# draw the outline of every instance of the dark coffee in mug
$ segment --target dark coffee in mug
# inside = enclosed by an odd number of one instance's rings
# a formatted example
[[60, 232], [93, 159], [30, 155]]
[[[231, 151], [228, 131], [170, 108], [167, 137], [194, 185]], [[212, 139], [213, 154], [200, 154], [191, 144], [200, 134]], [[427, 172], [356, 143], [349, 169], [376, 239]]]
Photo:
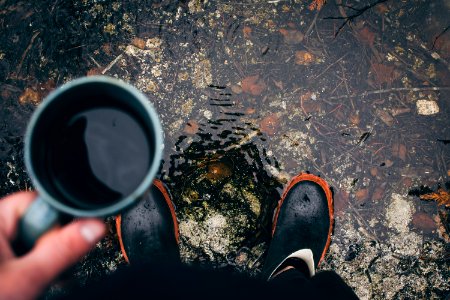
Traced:
[[[83, 93], [88, 88], [84, 85], [83, 90], [69, 92], [51, 107], [47, 108], [40, 120], [36, 125], [34, 137], [31, 141], [31, 158], [35, 165], [36, 172], [48, 193], [55, 199], [70, 207], [81, 209], [93, 209], [108, 206], [127, 197], [140, 185], [147, 174], [151, 165], [155, 144], [152, 140], [152, 132], [148, 131], [138, 109], [127, 104], [126, 97], [98, 89], [98, 93], [90, 90], [84, 98]], [[65, 109], [59, 109], [57, 105], [61, 105]], [[79, 97], [74, 101], [73, 97]], [[46, 122], [51, 119], [51, 123]]]

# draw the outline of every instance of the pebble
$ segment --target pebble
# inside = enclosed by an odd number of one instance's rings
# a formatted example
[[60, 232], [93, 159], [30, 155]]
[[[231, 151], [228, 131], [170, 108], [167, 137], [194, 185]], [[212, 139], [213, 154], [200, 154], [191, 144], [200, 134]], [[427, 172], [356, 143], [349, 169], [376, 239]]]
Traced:
[[439, 113], [439, 107], [437, 103], [435, 101], [431, 100], [417, 100], [416, 105], [417, 109], [417, 113], [420, 115], [433, 115]]

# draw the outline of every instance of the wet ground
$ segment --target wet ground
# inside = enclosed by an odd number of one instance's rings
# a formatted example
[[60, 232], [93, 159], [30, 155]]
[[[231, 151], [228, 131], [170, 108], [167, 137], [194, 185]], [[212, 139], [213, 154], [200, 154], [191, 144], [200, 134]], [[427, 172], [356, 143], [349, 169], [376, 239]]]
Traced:
[[[87, 75], [103, 74], [123, 79], [147, 94], [161, 116], [165, 134], [164, 160], [159, 176], [170, 188], [176, 205], [180, 226], [182, 258], [187, 263], [212, 266], [257, 276], [264, 261], [273, 209], [283, 188], [290, 178], [300, 172], [309, 171], [326, 179], [334, 187], [336, 223], [330, 251], [320, 269], [332, 269], [339, 273], [362, 299], [444, 299], [450, 290], [449, 198], [450, 156], [450, 32], [449, 28], [450, 0], [375, 1], [329, 0], [322, 7], [323, 1], [141, 1], [61, 0], [28, 2], [0, 0], [0, 104], [0, 195], [31, 188], [22, 160], [23, 132], [32, 111], [52, 89], [74, 78]], [[65, 282], [94, 280], [125, 266], [111, 225], [111, 233], [94, 251], [65, 276]], [[53, 286], [53, 291], [65, 290], [62, 284]]]

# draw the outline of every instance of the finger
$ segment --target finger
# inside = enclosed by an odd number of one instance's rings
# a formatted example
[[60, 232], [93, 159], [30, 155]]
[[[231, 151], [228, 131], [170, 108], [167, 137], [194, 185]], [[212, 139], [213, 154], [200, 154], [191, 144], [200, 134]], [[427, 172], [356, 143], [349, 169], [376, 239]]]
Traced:
[[42, 289], [46, 287], [54, 278], [64, 270], [75, 263], [83, 256], [104, 236], [106, 229], [104, 223], [96, 219], [85, 219], [76, 221], [64, 227], [55, 229], [49, 232], [40, 238], [31, 252], [17, 261], [21, 265], [22, 280], [24, 285], [35, 285]]
[[5, 261], [9, 260], [15, 257], [15, 256], [11, 247], [10, 243], [6, 237], [2, 234], [0, 234], [0, 264]]
[[17, 225], [20, 218], [25, 212], [28, 207], [37, 195], [35, 192], [19, 192], [8, 196], [0, 200], [0, 234], [2, 234], [10, 241], [14, 239], [16, 234], [17, 229]]

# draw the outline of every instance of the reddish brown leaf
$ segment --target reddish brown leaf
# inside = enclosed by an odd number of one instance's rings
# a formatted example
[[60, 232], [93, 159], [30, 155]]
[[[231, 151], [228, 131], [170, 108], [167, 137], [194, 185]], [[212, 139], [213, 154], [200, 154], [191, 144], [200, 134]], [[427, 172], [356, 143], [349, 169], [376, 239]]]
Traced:
[[368, 198], [369, 194], [369, 190], [366, 188], [362, 189], [361, 189], [357, 191], [356, 190], [355, 197], [358, 202], [362, 202], [366, 200]]
[[243, 30], [243, 34], [245, 39], [249, 39], [251, 36], [252, 32], [252, 28], [248, 26], [244, 26]]
[[372, 200], [374, 201], [378, 201], [382, 199], [384, 195], [385, 191], [385, 185], [380, 185], [376, 187], [372, 195]]
[[260, 130], [265, 133], [269, 135], [273, 135], [277, 133], [279, 125], [279, 118], [277, 114], [271, 114], [267, 116], [260, 122]]
[[197, 121], [194, 120], [190, 120], [186, 125], [183, 131], [187, 134], [192, 135], [193, 135], [197, 133], [199, 129], [199, 125]]
[[373, 79], [379, 84], [383, 84], [384, 83], [390, 84], [400, 76], [400, 72], [397, 71], [394, 67], [385, 65], [383, 64], [376, 63], [372, 63], [371, 67], [372, 75]]
[[134, 46], [140, 49], [145, 49], [146, 43], [143, 39], [139, 38], [134, 38], [131, 43]]
[[421, 212], [417, 212], [413, 215], [412, 220], [412, 222], [413, 226], [426, 232], [431, 232], [437, 228], [436, 222], [428, 215], [425, 213]]
[[285, 44], [286, 43], [292, 45], [298, 44], [302, 42], [304, 38], [304, 34], [297, 30], [293, 29], [280, 29], [279, 31], [283, 36]]
[[371, 47], [373, 46], [375, 39], [375, 33], [371, 32], [367, 27], [364, 27], [358, 31], [358, 37], [361, 42]]
[[93, 69], [89, 69], [86, 75], [86, 76], [90, 76], [101, 75], [102, 73], [102, 69], [98, 68], [91, 68]]
[[341, 190], [338, 190], [334, 198], [334, 205], [335, 213], [339, 215], [341, 215], [347, 208], [349, 204], [349, 193], [345, 191]]
[[259, 78], [259, 75], [255, 75], [253, 76], [249, 76], [243, 79], [241, 83], [242, 89], [244, 92], [255, 96], [261, 95], [264, 90], [266, 89], [266, 85], [264, 81], [263, 80]]
[[406, 147], [404, 144], [396, 143], [395, 142], [392, 146], [392, 155], [399, 158], [403, 161], [407, 160], [406, 159], [406, 156], [407, 152]]

